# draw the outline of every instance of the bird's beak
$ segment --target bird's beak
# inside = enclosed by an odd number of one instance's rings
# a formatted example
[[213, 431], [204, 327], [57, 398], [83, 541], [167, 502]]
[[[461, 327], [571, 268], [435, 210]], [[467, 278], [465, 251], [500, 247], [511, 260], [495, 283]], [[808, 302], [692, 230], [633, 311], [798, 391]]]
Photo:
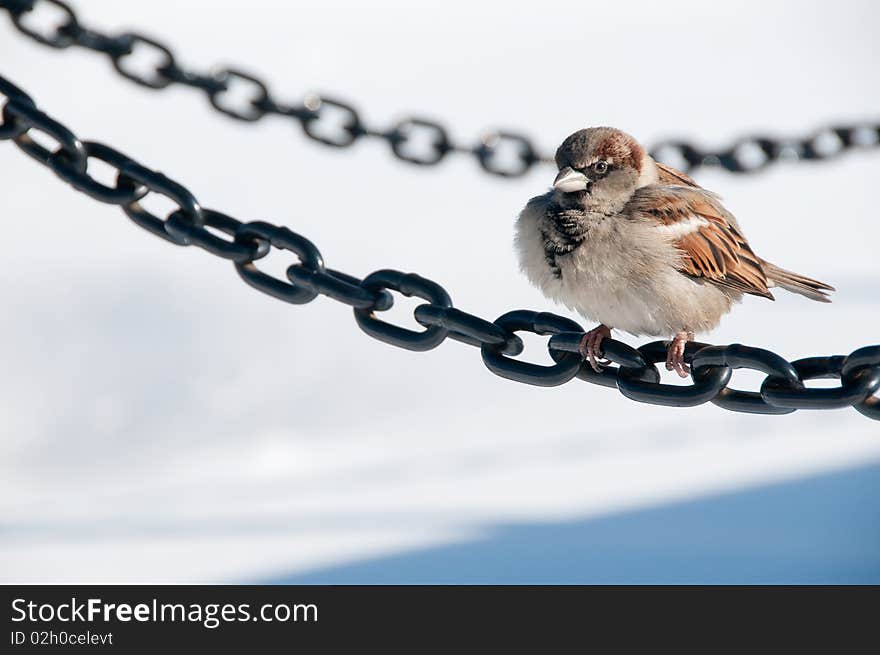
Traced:
[[564, 167], [559, 173], [555, 179], [553, 186], [556, 190], [567, 193], [587, 190], [589, 181], [585, 175], [569, 167]]

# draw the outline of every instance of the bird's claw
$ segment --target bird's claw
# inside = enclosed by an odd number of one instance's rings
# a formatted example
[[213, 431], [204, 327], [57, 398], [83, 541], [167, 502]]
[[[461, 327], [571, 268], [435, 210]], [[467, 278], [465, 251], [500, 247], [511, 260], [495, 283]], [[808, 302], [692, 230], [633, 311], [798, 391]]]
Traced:
[[683, 331], [676, 334], [668, 346], [666, 364], [666, 369], [670, 371], [674, 371], [682, 378], [687, 378], [691, 371], [690, 366], [684, 361], [684, 355], [687, 342], [694, 340], [694, 333]]
[[600, 325], [584, 334], [579, 345], [579, 352], [582, 358], [588, 361], [592, 369], [598, 373], [602, 373], [605, 366], [611, 363], [609, 360], [604, 359], [604, 354], [601, 348], [601, 343], [604, 338], [610, 338], [611, 335], [610, 328], [604, 325]]

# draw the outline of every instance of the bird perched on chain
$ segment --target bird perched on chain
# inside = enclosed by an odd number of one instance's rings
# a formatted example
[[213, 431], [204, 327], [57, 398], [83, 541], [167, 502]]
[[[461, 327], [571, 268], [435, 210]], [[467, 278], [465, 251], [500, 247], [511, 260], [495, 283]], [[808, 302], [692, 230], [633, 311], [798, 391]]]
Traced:
[[555, 154], [558, 174], [550, 191], [527, 202], [516, 223], [516, 247], [522, 271], [546, 296], [601, 324], [584, 335], [579, 350], [595, 371], [602, 371], [602, 341], [616, 328], [635, 335], [671, 336], [665, 367], [686, 378], [690, 371], [684, 359], [685, 347], [697, 331], [711, 330], [745, 293], [773, 300], [770, 288], [779, 287], [821, 302], [830, 302], [827, 295], [834, 287], [768, 263], [753, 252], [733, 215], [725, 209], [717, 195], [700, 187], [683, 172], [655, 161], [633, 137], [612, 127], [582, 129], [565, 139]]

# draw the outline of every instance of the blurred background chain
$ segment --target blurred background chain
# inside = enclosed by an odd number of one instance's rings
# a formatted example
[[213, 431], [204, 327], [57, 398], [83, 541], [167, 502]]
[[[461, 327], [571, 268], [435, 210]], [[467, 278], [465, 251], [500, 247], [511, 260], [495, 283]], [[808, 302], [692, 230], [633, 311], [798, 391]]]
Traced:
[[[847, 355], [810, 357], [791, 362], [768, 350], [735, 344], [727, 346], [688, 343], [685, 358], [692, 368], [690, 386], [663, 384], [655, 364], [666, 359], [666, 343], [657, 341], [635, 348], [611, 339], [603, 340], [604, 356], [613, 363], [597, 373], [577, 354], [584, 329], [573, 320], [553, 314], [517, 309], [490, 321], [455, 308], [449, 294], [438, 284], [419, 275], [381, 269], [361, 279], [326, 267], [321, 253], [311, 241], [287, 228], [260, 221], [245, 223], [218, 211], [204, 208], [185, 186], [99, 142], [81, 141], [71, 130], [39, 110], [29, 95], [0, 75], [0, 101], [6, 99], [0, 117], [0, 140], [12, 140], [21, 150], [80, 191], [101, 202], [117, 205], [138, 225], [173, 244], [198, 247], [232, 262], [243, 281], [263, 293], [292, 304], [307, 304], [321, 294], [352, 307], [357, 324], [368, 335], [395, 346], [416, 351], [432, 350], [449, 338], [480, 348], [484, 364], [495, 374], [514, 381], [542, 386], [558, 386], [575, 378], [618, 389], [626, 397], [640, 402], [681, 407], [711, 402], [728, 410], [762, 414], [786, 414], [799, 409], [826, 409], [852, 407], [871, 419], [880, 420], [880, 397], [874, 395], [880, 387], [880, 344], [861, 348]], [[393, 305], [392, 291], [426, 300], [413, 313], [423, 330], [411, 330], [380, 319], [381, 313]], [[553, 364], [540, 365], [516, 359], [524, 347], [516, 332], [529, 332], [550, 337], [547, 345]], [[273, 248], [292, 252], [299, 261], [287, 268], [284, 280], [260, 270], [255, 264]], [[766, 375], [758, 391], [741, 391], [728, 386], [733, 368], [758, 370]], [[164, 195], [177, 206], [165, 217], [154, 215], [140, 203], [149, 192]], [[89, 175], [89, 159], [102, 160], [117, 172], [112, 187]], [[819, 378], [839, 379], [839, 385], [829, 388], [808, 388], [804, 382]], [[58, 143], [54, 151], [32, 139], [33, 130]], [[109, 48], [110, 44], [93, 34], [89, 38]]]
[[[5, 9], [18, 30], [44, 45], [59, 49], [77, 45], [108, 55], [119, 74], [140, 85], [157, 90], [176, 83], [202, 90], [215, 110], [240, 121], [253, 122], [272, 114], [291, 118], [299, 122], [307, 137], [330, 147], [344, 148], [367, 136], [386, 141], [398, 159], [420, 166], [438, 165], [450, 152], [473, 156], [485, 172], [509, 178], [525, 175], [536, 163], [553, 163], [552, 154], [537, 147], [530, 138], [516, 131], [487, 130], [474, 146], [452, 140], [445, 126], [424, 117], [407, 117], [384, 130], [365, 125], [359, 112], [349, 102], [323, 95], [310, 95], [294, 106], [278, 101], [259, 77], [235, 68], [223, 68], [208, 74], [188, 70], [180, 65], [174, 52], [168, 45], [139, 33], [104, 34], [84, 26], [73, 9], [62, 0], [0, 0], [0, 8]], [[779, 160], [811, 161], [828, 159], [854, 148], [876, 148], [880, 143], [880, 122], [872, 121], [859, 124], [828, 126], [798, 138], [774, 138], [761, 135], [749, 135], [734, 140], [728, 147], [716, 150], [703, 148], [686, 141], [670, 140], [656, 144], [650, 151], [654, 158], [689, 173], [702, 166], [718, 167], [734, 173], [756, 172]], [[151, 51], [160, 62], [146, 73], [130, 66], [135, 51]], [[250, 89], [246, 101], [236, 103], [231, 100], [233, 86]], [[45, 13], [55, 27], [40, 30], [36, 25], [47, 21], [33, 18], [36, 13]]]

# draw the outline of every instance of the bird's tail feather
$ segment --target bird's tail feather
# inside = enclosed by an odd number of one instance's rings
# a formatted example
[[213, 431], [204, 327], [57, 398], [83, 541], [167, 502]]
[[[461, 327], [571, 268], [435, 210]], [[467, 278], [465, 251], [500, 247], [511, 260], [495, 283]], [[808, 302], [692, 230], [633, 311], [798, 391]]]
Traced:
[[833, 286], [781, 268], [764, 260], [763, 267], [770, 286], [777, 286], [820, 302], [831, 302], [828, 293], [835, 290]]

